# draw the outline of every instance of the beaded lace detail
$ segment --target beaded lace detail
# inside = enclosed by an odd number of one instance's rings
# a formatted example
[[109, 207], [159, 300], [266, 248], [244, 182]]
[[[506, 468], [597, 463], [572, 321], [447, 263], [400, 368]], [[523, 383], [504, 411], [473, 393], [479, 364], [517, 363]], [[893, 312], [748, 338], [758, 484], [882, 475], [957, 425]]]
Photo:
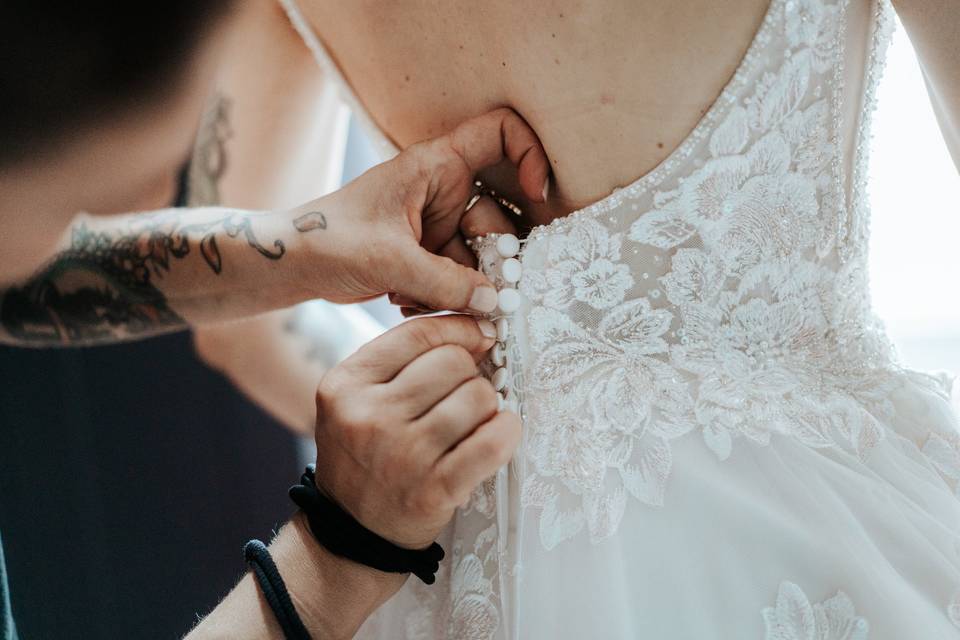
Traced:
[[[840, 95], [832, 90], [835, 64], [842, 57], [843, 5], [813, 0], [774, 1], [744, 65], [708, 117], [662, 168], [583, 213], [531, 235], [523, 252], [525, 313], [530, 356], [524, 361], [527, 435], [521, 454], [529, 465], [522, 483], [522, 507], [539, 510], [540, 539], [548, 549], [584, 530], [595, 543], [614, 534], [630, 499], [651, 505], [662, 505], [673, 464], [671, 441], [695, 432], [721, 461], [732, 455], [737, 439], [765, 445], [774, 437], [793, 437], [812, 447], [840, 449], [863, 459], [884, 434], [880, 424], [890, 411], [885, 395], [892, 385], [890, 345], [868, 309], [864, 261], [842, 259], [838, 233], [848, 215], [837, 164]], [[779, 47], [768, 47], [773, 24], [780, 30]]]

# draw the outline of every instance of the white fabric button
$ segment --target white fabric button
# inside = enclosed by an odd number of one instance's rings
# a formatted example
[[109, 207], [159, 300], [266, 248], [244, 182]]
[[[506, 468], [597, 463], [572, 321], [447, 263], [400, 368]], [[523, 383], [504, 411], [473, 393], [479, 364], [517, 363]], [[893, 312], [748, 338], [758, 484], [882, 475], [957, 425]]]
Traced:
[[495, 371], [491, 379], [492, 384], [497, 391], [500, 391], [506, 387], [509, 378], [509, 374], [506, 368], [501, 367]]
[[506, 402], [502, 393], [498, 392], [496, 393], [498, 405], [498, 411], [502, 411], [506, 406]]
[[491, 354], [490, 355], [491, 361], [495, 366], [500, 367], [504, 365], [506, 360], [503, 346], [499, 343], [496, 343], [491, 350]]
[[519, 260], [515, 258], [509, 258], [504, 261], [501, 266], [501, 274], [504, 280], [509, 283], [515, 283], [520, 280], [522, 273], [522, 266]]
[[503, 234], [497, 238], [496, 243], [497, 252], [504, 258], [511, 258], [517, 255], [519, 251], [520, 245], [518, 238], [512, 234]]
[[522, 301], [520, 293], [515, 289], [507, 288], [499, 291], [498, 298], [498, 307], [505, 313], [512, 313], [520, 307]]
[[496, 323], [497, 339], [498, 337], [499, 342], [504, 343], [509, 335], [509, 323], [507, 318], [499, 318]]

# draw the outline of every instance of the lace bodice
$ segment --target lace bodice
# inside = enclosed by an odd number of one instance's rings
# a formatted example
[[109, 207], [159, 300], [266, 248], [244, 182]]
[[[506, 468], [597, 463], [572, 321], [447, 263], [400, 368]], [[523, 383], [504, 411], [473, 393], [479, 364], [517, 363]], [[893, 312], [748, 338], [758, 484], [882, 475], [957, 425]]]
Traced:
[[[890, 345], [870, 309], [866, 259], [866, 208], [861, 183], [869, 108], [860, 117], [851, 176], [846, 155], [852, 144], [844, 135], [845, 102], [852, 97], [843, 77], [846, 3], [823, 0], [775, 0], [734, 78], [686, 141], [658, 169], [586, 209], [531, 232], [521, 252], [523, 304], [514, 317], [518, 339], [511, 392], [521, 397], [527, 436], [524, 443], [520, 493], [522, 506], [540, 510], [540, 539], [549, 548], [583, 531], [596, 542], [613, 534], [629, 500], [661, 505], [671, 470], [671, 441], [695, 432], [719, 459], [727, 458], [740, 438], [766, 444], [773, 437], [794, 437], [813, 447], [833, 447], [861, 457], [884, 436], [877, 419], [885, 415], [884, 394], [893, 360]], [[886, 39], [891, 20], [883, 3], [873, 25], [874, 52], [865, 90], [870, 100], [879, 44]], [[489, 271], [496, 277], [494, 237], [476, 243]]]

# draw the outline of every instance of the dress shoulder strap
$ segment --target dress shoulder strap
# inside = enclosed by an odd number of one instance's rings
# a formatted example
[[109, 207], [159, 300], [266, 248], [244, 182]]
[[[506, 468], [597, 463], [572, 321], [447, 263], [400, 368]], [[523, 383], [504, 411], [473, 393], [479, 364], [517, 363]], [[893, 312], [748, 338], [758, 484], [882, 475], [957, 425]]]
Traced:
[[319, 66], [333, 81], [341, 99], [350, 109], [372, 141], [382, 158], [389, 158], [399, 153], [399, 148], [372, 118], [335, 61], [305, 18], [295, 0], [278, 0], [290, 22], [310, 51]]

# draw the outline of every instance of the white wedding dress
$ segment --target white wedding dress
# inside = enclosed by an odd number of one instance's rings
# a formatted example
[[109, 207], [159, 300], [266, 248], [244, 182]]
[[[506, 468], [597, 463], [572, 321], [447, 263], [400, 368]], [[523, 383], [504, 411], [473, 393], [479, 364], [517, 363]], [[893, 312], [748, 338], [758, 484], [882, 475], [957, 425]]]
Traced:
[[[774, 0], [737, 72], [690, 136], [655, 170], [593, 205], [532, 231], [521, 249], [520, 307], [504, 323], [508, 401], [519, 403], [524, 425], [523, 444], [511, 464], [477, 491], [440, 540], [448, 553], [435, 586], [412, 580], [361, 629], [360, 638], [458, 639], [921, 640], [960, 638], [960, 436], [948, 379], [899, 366], [867, 297], [868, 212], [865, 191], [869, 119], [893, 15], [887, 0]], [[290, 0], [283, 0], [293, 22], [330, 74], [340, 74]], [[494, 237], [474, 242], [485, 270], [505, 288]], [[393, 151], [344, 82], [343, 96], [387, 152]]]

